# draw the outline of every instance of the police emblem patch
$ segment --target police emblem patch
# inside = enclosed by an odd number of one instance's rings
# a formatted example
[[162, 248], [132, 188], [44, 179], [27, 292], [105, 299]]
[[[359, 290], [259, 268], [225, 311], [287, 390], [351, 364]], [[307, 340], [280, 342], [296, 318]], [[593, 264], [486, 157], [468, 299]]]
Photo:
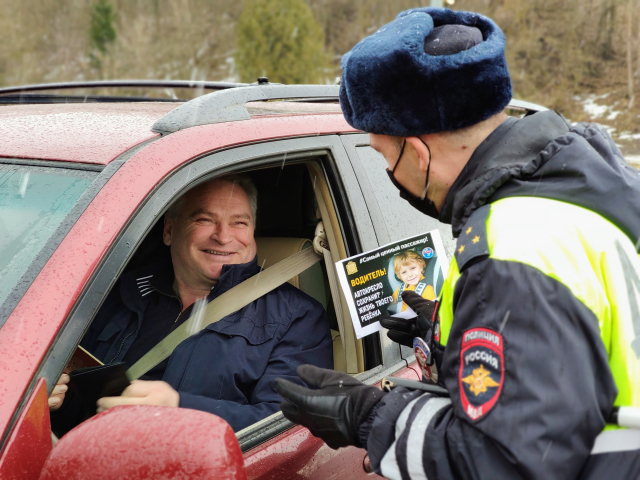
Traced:
[[464, 332], [462, 339], [459, 375], [459, 384], [463, 409], [470, 419], [474, 421], [478, 420], [488, 413], [498, 400], [504, 379], [503, 339], [501, 335], [489, 329], [483, 328], [476, 328]]

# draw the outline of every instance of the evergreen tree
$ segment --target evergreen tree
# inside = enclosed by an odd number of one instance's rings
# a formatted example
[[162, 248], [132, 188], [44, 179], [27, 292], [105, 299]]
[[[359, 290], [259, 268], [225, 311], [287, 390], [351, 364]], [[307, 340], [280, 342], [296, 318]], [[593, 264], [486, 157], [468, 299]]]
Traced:
[[258, 77], [267, 76], [271, 82], [295, 84], [314, 83], [323, 83], [327, 77], [326, 70], [329, 64], [324, 48], [324, 35], [321, 27], [315, 20], [311, 11], [304, 0], [245, 0], [243, 12], [238, 20], [237, 31], [237, 48], [235, 56], [236, 68], [242, 82], [255, 82]]
[[90, 45], [95, 50], [89, 56], [92, 66], [97, 69], [102, 77], [102, 67], [103, 61], [108, 53], [108, 47], [116, 40], [116, 31], [114, 26], [115, 16], [114, 9], [109, 0], [99, 0], [92, 6], [91, 17], [91, 22], [89, 32]]

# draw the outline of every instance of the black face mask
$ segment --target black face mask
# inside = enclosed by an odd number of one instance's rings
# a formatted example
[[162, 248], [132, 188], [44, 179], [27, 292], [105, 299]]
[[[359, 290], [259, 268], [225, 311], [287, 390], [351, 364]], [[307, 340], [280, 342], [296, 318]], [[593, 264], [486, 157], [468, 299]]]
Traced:
[[431, 154], [430, 149], [426, 143], [421, 139], [420, 139], [426, 147], [429, 152], [429, 163], [426, 174], [425, 188], [421, 197], [416, 197], [403, 187], [394, 177], [394, 172], [398, 165], [403, 154], [406, 143], [406, 140], [404, 141], [397, 161], [393, 169], [394, 170], [386, 170], [389, 177], [394, 186], [400, 191], [400, 197], [404, 199], [412, 206], [419, 211], [433, 218], [438, 219], [439, 217], [439, 213], [433, 201], [427, 198], [427, 193], [431, 160]]

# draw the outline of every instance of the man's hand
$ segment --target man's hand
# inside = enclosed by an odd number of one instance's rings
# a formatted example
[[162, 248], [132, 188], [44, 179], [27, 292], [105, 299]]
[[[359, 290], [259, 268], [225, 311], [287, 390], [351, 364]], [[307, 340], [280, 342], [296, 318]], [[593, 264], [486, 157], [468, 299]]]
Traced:
[[413, 341], [415, 337], [425, 338], [432, 326], [432, 319], [436, 306], [436, 302], [425, 299], [413, 291], [404, 291], [402, 295], [403, 301], [419, 315], [412, 319], [405, 319], [396, 317], [384, 316], [380, 318], [381, 325], [389, 330], [387, 334], [390, 339], [395, 342], [413, 349]]
[[51, 394], [48, 400], [49, 411], [54, 411], [60, 408], [64, 400], [68, 387], [67, 385], [70, 380], [69, 375], [63, 374], [58, 381]]
[[123, 392], [120, 397], [103, 397], [97, 401], [97, 413], [119, 405], [152, 405], [178, 407], [180, 398], [179, 393], [175, 390], [167, 383], [163, 381], [150, 381], [134, 380]]
[[275, 388], [285, 400], [280, 405], [284, 416], [293, 422], [307, 427], [313, 435], [322, 439], [333, 449], [351, 445], [363, 447], [359, 433], [360, 426], [368, 417], [371, 411], [384, 395], [382, 391], [375, 387], [365, 385], [347, 374], [319, 368], [311, 365], [302, 365], [297, 368], [297, 372], [301, 379], [314, 389], [307, 388], [282, 379], [276, 379]]

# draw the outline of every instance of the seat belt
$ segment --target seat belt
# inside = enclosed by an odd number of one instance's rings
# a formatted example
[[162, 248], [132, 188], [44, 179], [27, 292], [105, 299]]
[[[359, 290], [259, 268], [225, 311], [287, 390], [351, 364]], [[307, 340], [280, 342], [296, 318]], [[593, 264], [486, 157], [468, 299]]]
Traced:
[[237, 285], [202, 307], [194, 306], [194, 312], [189, 319], [175, 329], [127, 370], [126, 374], [130, 381], [137, 379], [171, 355], [176, 347], [190, 336], [197, 333], [208, 326], [237, 311], [271, 291], [320, 261], [323, 257], [312, 248], [308, 248], [286, 258]]
[[317, 253], [322, 255], [324, 259], [331, 293], [334, 305], [338, 327], [344, 351], [346, 351], [345, 341], [344, 320], [342, 312], [342, 307], [340, 297], [339, 283], [329, 248], [326, 234], [322, 220], [316, 227], [314, 240], [313, 241], [313, 246]]

